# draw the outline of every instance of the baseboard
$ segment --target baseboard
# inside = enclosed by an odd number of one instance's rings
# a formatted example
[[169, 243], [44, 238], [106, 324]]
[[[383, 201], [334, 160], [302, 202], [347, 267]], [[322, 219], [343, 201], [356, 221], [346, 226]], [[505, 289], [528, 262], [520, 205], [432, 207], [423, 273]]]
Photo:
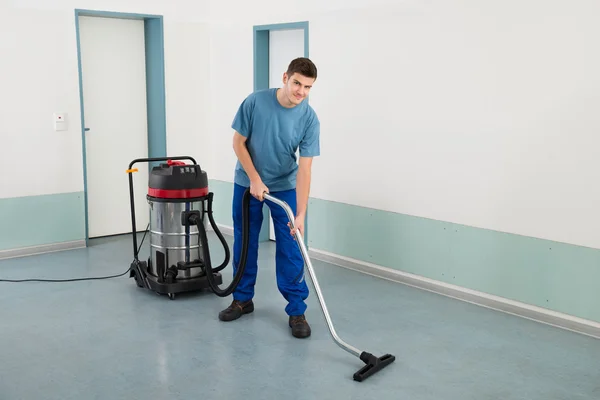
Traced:
[[309, 249], [309, 256], [315, 259], [366, 274], [400, 283], [463, 301], [549, 325], [600, 339], [600, 323], [579, 318], [530, 305], [449, 284], [369, 263], [341, 256], [316, 249]]
[[82, 248], [86, 247], [86, 240], [76, 240], [78, 241], [73, 241], [43, 245], [12, 249], [4, 250], [0, 251], [0, 260], [5, 259], [29, 256], [74, 249]]

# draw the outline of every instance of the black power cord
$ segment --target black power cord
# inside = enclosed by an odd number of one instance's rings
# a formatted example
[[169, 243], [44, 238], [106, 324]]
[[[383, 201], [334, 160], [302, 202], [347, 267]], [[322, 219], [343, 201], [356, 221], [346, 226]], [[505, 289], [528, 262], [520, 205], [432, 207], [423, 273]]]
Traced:
[[69, 279], [33, 279], [35, 278], [29, 279], [14, 280], [6, 279], [0, 279], [0, 282], [9, 282], [13, 283], [30, 282], [70, 282], [79, 281], [96, 280], [109, 279], [119, 277], [124, 275], [128, 273], [131, 268], [121, 274], [117, 275], [98, 277], [77, 278]]
[[[36, 278], [22, 279], [0, 279], [0, 282], [20, 283], [25, 282], [54, 282], [52, 283], [61, 282], [71, 282], [80, 281], [99, 280], [110, 279], [120, 277], [125, 275], [131, 271], [131, 267], [124, 272], [120, 274], [116, 275], [95, 277], [77, 278], [65, 279], [40, 279]], [[148, 226], [144, 233], [143, 237], [138, 248], [138, 254], [148, 231], [149, 223]]]

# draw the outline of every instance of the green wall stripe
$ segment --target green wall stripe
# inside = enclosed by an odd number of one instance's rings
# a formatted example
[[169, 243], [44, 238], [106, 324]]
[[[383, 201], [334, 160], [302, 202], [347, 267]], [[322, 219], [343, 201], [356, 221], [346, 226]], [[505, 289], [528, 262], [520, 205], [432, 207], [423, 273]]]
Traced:
[[597, 288], [600, 281], [600, 250], [450, 223], [316, 199], [310, 199], [311, 234], [309, 241], [312, 248], [321, 250], [482, 292], [590, 320], [600, 322], [600, 292]]
[[73, 192], [47, 195], [6, 198], [0, 199], [0, 243], [0, 250], [5, 250], [50, 244], [80, 240], [85, 238], [84, 192]]

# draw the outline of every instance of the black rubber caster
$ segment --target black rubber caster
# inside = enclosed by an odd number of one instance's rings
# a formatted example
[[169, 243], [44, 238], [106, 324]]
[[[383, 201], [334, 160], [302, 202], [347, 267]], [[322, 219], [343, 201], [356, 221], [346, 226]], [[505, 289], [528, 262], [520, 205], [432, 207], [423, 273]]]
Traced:
[[140, 276], [136, 273], [135, 279], [136, 283], [136, 284], [139, 288], [143, 288], [144, 286], [144, 285]]
[[175, 294], [173, 293], [168, 293], [168, 296], [170, 300], [174, 300], [175, 298]]

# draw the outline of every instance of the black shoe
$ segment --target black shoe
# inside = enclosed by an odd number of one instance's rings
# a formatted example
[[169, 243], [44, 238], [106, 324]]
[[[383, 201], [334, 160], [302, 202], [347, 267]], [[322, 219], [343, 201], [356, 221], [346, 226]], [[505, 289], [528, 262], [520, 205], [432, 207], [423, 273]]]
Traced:
[[304, 315], [298, 316], [289, 316], [289, 325], [292, 329], [292, 335], [297, 338], [308, 338], [311, 334], [311, 329]]
[[245, 302], [241, 302], [237, 300], [233, 300], [233, 301], [229, 307], [219, 313], [219, 319], [222, 321], [231, 321], [240, 318], [243, 314], [247, 314], [253, 312], [254, 308], [253, 301], [251, 300]]

